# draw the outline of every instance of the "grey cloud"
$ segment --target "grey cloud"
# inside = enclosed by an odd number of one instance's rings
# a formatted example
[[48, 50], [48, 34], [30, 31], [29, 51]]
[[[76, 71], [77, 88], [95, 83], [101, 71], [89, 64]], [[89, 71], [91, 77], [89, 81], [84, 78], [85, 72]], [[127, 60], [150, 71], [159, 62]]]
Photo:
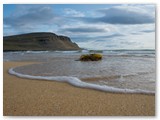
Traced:
[[145, 33], [151, 33], [156, 31], [154, 30], [143, 30], [138, 32], [134, 32], [130, 33], [133, 35], [141, 35]]
[[55, 15], [50, 7], [45, 7], [47, 6], [43, 7], [42, 6], [40, 7], [35, 7], [31, 8], [24, 12], [24, 14], [17, 15], [19, 14], [13, 14], [12, 16], [6, 17], [4, 19], [4, 24], [16, 29], [16, 30], [20, 30], [24, 31], [28, 29], [31, 31], [32, 29], [36, 29], [37, 27], [41, 27], [41, 25], [50, 25], [56, 22], [56, 19], [59, 18]]
[[106, 45], [105, 47], [113, 48], [119, 46], [117, 45]]
[[121, 44], [130, 45], [132, 44], [133, 45], [139, 44], [136, 42], [132, 42], [126, 41], [124, 42], [120, 42]]
[[143, 33], [137, 32], [133, 32], [129, 34], [136, 35], [141, 35]]
[[85, 33], [88, 32], [86, 33], [95, 32], [108, 32], [106, 30], [102, 28], [90, 27], [79, 27], [75, 28], [65, 28], [61, 30], [63, 31], [77, 33]]
[[155, 32], [155, 30], [142, 30], [144, 31], [139, 31], [142, 32], [148, 33]]
[[110, 40], [110, 38], [121, 37], [126, 35], [120, 34], [115, 33], [115, 34], [103, 36], [90, 37], [86, 36], [84, 37], [83, 35], [83, 39], [81, 36], [73, 37], [72, 36], [72, 40], [76, 41], [74, 42], [80, 42], [78, 41], [83, 42], [84, 42], [92, 40], [96, 40], [100, 42], [104, 42], [105, 41]]
[[113, 35], [104, 36], [100, 36], [100, 38], [110, 38], [117, 37], [126, 36], [122, 34], [111, 34]]
[[102, 11], [101, 11], [104, 15], [100, 17], [88, 17], [78, 18], [86, 22], [98, 23], [102, 23], [117, 24], [143, 24], [154, 23], [155, 21], [155, 20], [154, 16], [149, 13], [138, 11], [133, 11], [126, 9], [115, 8], [111, 8], [109, 9], [105, 9]]

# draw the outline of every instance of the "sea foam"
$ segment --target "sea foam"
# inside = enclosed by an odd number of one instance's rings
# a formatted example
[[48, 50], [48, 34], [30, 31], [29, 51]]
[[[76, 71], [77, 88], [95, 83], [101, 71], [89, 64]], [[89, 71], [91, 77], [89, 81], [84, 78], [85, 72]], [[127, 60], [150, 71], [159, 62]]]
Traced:
[[26, 53], [39, 54], [44, 53], [48, 53], [50, 51], [26, 51]]
[[64, 76], [36, 76], [30, 75], [19, 73], [15, 71], [14, 72], [14, 68], [10, 68], [8, 72], [13, 75], [23, 78], [31, 79], [42, 80], [50, 80], [62, 82], [66, 82], [74, 86], [83, 88], [87, 88], [103, 91], [107, 92], [122, 93], [132, 93], [147, 94], [156, 94], [152, 91], [143, 90], [137, 89], [127, 89], [117, 88], [110, 86], [105, 85], [101, 85], [90, 83], [89, 83], [82, 81], [76, 77]]

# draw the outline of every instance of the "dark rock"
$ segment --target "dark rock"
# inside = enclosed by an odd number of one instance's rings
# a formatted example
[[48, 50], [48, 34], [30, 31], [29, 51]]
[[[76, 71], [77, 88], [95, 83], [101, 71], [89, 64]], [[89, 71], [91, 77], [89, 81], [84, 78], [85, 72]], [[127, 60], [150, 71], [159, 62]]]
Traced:
[[93, 54], [89, 54], [81, 55], [80, 59], [78, 60], [83, 61], [97, 61], [102, 60], [102, 55], [100, 54], [95, 54], [97, 53]]

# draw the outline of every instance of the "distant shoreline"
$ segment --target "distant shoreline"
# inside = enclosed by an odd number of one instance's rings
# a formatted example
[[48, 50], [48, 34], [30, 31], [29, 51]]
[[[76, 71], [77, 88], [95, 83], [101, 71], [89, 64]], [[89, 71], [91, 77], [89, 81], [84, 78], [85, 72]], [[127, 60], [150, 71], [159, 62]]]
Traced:
[[21, 52], [30, 51], [80, 51], [84, 50], [91, 51], [156, 51], [156, 49], [134, 49], [136, 50], [132, 49], [117, 49], [103, 50], [99, 50], [85, 49], [81, 48], [80, 50], [3, 50], [3, 52], [10, 52], [23, 51]]
[[3, 50], [3, 52], [20, 52], [33, 51], [79, 51], [84, 50], [82, 49], [80, 50]]

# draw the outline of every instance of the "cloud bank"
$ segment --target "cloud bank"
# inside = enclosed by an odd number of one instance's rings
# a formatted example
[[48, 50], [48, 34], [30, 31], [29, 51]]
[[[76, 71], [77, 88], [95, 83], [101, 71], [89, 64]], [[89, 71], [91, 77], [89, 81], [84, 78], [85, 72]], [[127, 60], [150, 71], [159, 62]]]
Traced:
[[94, 20], [92, 21], [101, 22], [113, 24], [141, 24], [154, 23], [155, 18], [154, 14], [149, 13], [149, 11], [143, 8], [130, 6], [131, 7], [127, 6], [128, 7], [124, 6], [119, 7], [121, 6], [117, 7], [115, 7], [107, 9], [103, 9], [99, 11], [105, 14], [103, 15], [105, 16], [103, 16], [99, 18], [97, 18]]

